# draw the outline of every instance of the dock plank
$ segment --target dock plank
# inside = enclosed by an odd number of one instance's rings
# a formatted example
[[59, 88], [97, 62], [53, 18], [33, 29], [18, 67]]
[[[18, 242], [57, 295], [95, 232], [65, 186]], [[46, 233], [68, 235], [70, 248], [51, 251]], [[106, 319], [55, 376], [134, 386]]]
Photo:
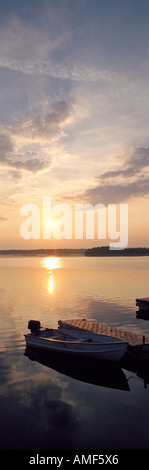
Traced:
[[[109, 326], [105, 324], [101, 324], [93, 321], [77, 319], [70, 319], [72, 320], [67, 320], [59, 321], [59, 326], [68, 328], [72, 328], [87, 331], [91, 331], [97, 334], [103, 335], [107, 335], [109, 336], [118, 338], [128, 342], [130, 346], [138, 346], [142, 344], [143, 342], [143, 335], [141, 335], [134, 333], [130, 331], [124, 330], [114, 327]], [[145, 336], [144, 338], [145, 344], [149, 344], [149, 337]]]
[[92, 332], [95, 333], [97, 333], [98, 327], [98, 323], [93, 322]]

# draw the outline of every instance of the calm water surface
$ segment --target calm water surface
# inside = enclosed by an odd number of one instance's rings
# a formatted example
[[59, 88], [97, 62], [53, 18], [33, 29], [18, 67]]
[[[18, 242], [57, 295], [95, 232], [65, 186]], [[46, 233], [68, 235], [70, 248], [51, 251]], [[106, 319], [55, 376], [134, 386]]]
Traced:
[[149, 296], [149, 258], [92, 258], [78, 257], [56, 258], [14, 258], [0, 257], [0, 415], [1, 419], [0, 434], [0, 448], [4, 450], [61, 449], [149, 449], [149, 368], [147, 360], [145, 368], [139, 365], [136, 370], [133, 364], [129, 369], [124, 365], [116, 371], [104, 366], [92, 365], [64, 364], [62, 360], [49, 359], [42, 354], [26, 355], [24, 336], [27, 331], [28, 320], [35, 317], [41, 321], [42, 326], [57, 327], [58, 319], [84, 318], [104, 323], [138, 333], [149, 335], [149, 321], [136, 318], [135, 298]]

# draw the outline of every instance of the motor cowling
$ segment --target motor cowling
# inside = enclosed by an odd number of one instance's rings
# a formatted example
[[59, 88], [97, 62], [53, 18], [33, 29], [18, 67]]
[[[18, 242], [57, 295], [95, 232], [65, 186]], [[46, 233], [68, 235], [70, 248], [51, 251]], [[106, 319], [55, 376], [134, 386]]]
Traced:
[[36, 320], [30, 320], [28, 323], [28, 329], [32, 330], [31, 331], [31, 333], [36, 332], [39, 330], [40, 330], [41, 326], [40, 321]]

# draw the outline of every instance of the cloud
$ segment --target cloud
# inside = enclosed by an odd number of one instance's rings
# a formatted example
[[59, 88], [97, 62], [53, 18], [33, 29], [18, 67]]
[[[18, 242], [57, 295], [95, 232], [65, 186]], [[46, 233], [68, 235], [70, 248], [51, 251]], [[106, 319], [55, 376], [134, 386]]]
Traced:
[[[62, 11], [59, 10], [58, 14], [52, 10], [50, 6], [50, 12], [47, 11], [47, 19], [39, 25], [34, 22], [25, 23], [17, 15], [12, 15], [1, 25], [0, 32], [0, 67], [7, 68], [14, 71], [30, 75], [44, 75], [50, 77], [64, 79], [68, 79], [76, 81], [85, 80], [97, 81], [101, 78], [104, 79], [106, 72], [97, 70], [91, 67], [87, 67], [80, 63], [80, 65], [74, 63], [74, 62], [70, 57], [68, 62], [68, 46], [71, 42], [73, 33], [71, 26], [67, 22]], [[55, 61], [55, 55], [60, 59]]]
[[9, 131], [12, 136], [20, 136], [24, 139], [31, 141], [46, 140], [49, 144], [49, 142], [58, 140], [60, 137], [60, 131], [63, 126], [68, 124], [72, 122], [73, 118], [73, 110], [72, 105], [64, 101], [61, 101], [54, 104], [52, 110], [45, 117], [37, 116], [34, 118], [23, 123], [7, 127]]
[[105, 183], [102, 187], [102, 185], [97, 186], [86, 191], [84, 195], [86, 199], [92, 203], [94, 206], [98, 203], [102, 203], [106, 205], [120, 203], [125, 200], [136, 195], [140, 194], [139, 187], [137, 183], [131, 183], [124, 185], [126, 186], [118, 184], [116, 185]]
[[44, 170], [50, 166], [48, 161], [45, 161], [37, 159], [31, 159], [25, 162], [26, 161], [17, 160], [19, 161], [9, 161], [9, 166], [16, 169], [20, 170], [21, 169], [27, 170], [27, 171], [35, 173]]
[[13, 71], [33, 76], [37, 75], [41, 76], [41, 75], [57, 79], [66, 80], [70, 80], [76, 82], [84, 82], [99, 83], [110, 83], [115, 81], [119, 79], [119, 75], [112, 71], [109, 72], [108, 70], [92, 65], [87, 65], [70, 63], [70, 64], [53, 63], [52, 60], [45, 60], [40, 58], [36, 61], [34, 56], [33, 59], [28, 59], [24, 60], [20, 58], [20, 60], [11, 58], [11, 56], [9, 59], [0, 57], [0, 68], [7, 68]]
[[7, 134], [1, 133], [0, 136], [0, 162], [5, 164], [9, 160], [9, 156], [10, 156], [14, 149], [13, 148], [13, 144], [10, 138]]
[[146, 167], [149, 167], [149, 147], [136, 147], [133, 151], [133, 152], [130, 157], [128, 161], [128, 162], [133, 169], [135, 169], [136, 172]]
[[132, 183], [128, 183], [125, 185], [116, 184], [114, 185], [106, 183], [103, 185], [92, 188], [88, 190], [84, 193], [84, 196], [86, 200], [94, 205], [98, 203], [103, 203], [104, 205], [113, 204], [118, 204], [134, 197], [138, 197], [141, 196], [141, 197], [149, 195], [149, 178], [147, 178], [142, 182], [137, 181]]
[[25, 154], [21, 155], [21, 159], [18, 159], [18, 157], [15, 152], [15, 147], [10, 135], [0, 134], [0, 165], [3, 166], [17, 170], [17, 172], [13, 172], [12, 174], [13, 180], [17, 181], [18, 180], [20, 179], [22, 175], [21, 176], [20, 170], [25, 170], [29, 172], [34, 173], [40, 172], [50, 167], [50, 162], [51, 161], [37, 158], [31, 158], [27, 159]]
[[120, 160], [120, 158], [117, 158], [118, 166], [119, 168], [115, 170], [111, 169], [97, 176], [97, 179], [102, 180], [111, 179], [119, 177], [126, 178], [134, 176], [139, 174], [139, 176], [144, 176], [144, 172], [142, 175], [142, 170], [147, 169], [149, 166], [149, 147], [136, 147], [131, 150], [129, 157], [125, 154], [123, 157], [123, 161]]
[[86, 200], [91, 202], [94, 206], [98, 203], [108, 204], [119, 203], [126, 201], [134, 197], [140, 197], [149, 195], [149, 174], [144, 175], [144, 168], [149, 169], [149, 147], [135, 147], [130, 153], [128, 158], [125, 154], [123, 162], [120, 161], [118, 167], [120, 168], [114, 170], [112, 169], [107, 171], [95, 178], [99, 180], [98, 185], [85, 191], [84, 196]]
[[0, 223], [3, 222], [7, 221], [9, 219], [7, 217], [1, 216], [0, 217]]
[[57, 31], [55, 31], [55, 22], [56, 18], [52, 18], [52, 12], [47, 22], [40, 21], [40, 26], [32, 20], [26, 22], [22, 20], [17, 15], [13, 14], [7, 16], [6, 21], [1, 24], [0, 33], [0, 44], [1, 60], [13, 62], [17, 64], [21, 63], [25, 68], [25, 62], [31, 61], [34, 57], [34, 63], [38, 63], [42, 59], [43, 61], [49, 59], [53, 51], [61, 50], [64, 45], [70, 38], [70, 30], [64, 25], [59, 23]]
[[[48, 169], [51, 165], [51, 160], [50, 151], [52, 152], [54, 144], [63, 136], [63, 128], [73, 122], [74, 117], [73, 108], [71, 104], [64, 101], [60, 101], [54, 103], [49, 112], [44, 116], [37, 116], [25, 122], [6, 126], [1, 126], [0, 131], [0, 164], [16, 170], [20, 173], [20, 170], [25, 170], [31, 173], [37, 173]], [[15, 180], [17, 180], [16, 174], [14, 176]], [[20, 175], [18, 172], [18, 179]]]
[[[34, 76], [35, 75], [51, 77], [64, 80], [71, 80], [75, 82], [107, 82], [115, 81], [116, 73], [112, 70], [109, 72], [105, 66], [98, 67], [97, 60], [92, 61], [92, 49], [90, 52], [89, 59], [85, 59], [86, 49], [86, 26], [84, 30], [83, 49], [84, 60], [82, 60], [82, 54], [78, 37], [80, 33], [77, 27], [75, 31], [75, 26], [66, 21], [64, 13], [59, 9], [58, 14], [50, 6], [50, 11], [47, 15], [46, 21], [41, 22], [40, 26], [34, 21], [26, 23], [17, 16], [13, 15], [9, 16], [5, 22], [1, 24], [0, 33], [0, 67], [25, 74]], [[76, 45], [74, 50], [70, 53], [74, 39]]]
[[133, 176], [136, 172], [137, 171], [133, 168], [131, 167], [123, 170], [122, 169], [120, 170], [110, 170], [106, 172], [105, 172], [96, 178], [99, 179], [105, 179], [103, 180], [107, 179], [116, 178], [120, 176], [124, 178], [127, 178], [129, 176]]
[[[23, 159], [24, 157], [20, 160], [16, 159], [15, 148], [12, 140], [10, 135], [4, 134], [0, 134], [0, 164], [7, 167], [16, 169], [17, 170], [23, 169], [32, 172], [36, 172], [44, 170], [44, 169], [49, 167], [49, 161], [40, 160], [36, 158], [29, 159], [27, 160]], [[20, 173], [18, 173], [18, 178], [20, 175]], [[15, 174], [15, 178], [16, 180], [16, 176]]]

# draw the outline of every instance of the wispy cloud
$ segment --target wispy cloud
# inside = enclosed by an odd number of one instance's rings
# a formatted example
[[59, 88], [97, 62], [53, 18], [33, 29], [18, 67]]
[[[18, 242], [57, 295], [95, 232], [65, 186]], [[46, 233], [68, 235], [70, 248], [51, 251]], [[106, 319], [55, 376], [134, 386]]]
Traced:
[[17, 61], [21, 61], [22, 57], [25, 61], [32, 58], [38, 59], [48, 59], [54, 50], [61, 50], [66, 42], [70, 39], [70, 33], [69, 29], [64, 26], [60, 21], [57, 29], [55, 32], [55, 21], [51, 12], [51, 17], [49, 17], [48, 22], [44, 24], [40, 23], [40, 26], [33, 21], [25, 22], [15, 15], [8, 16], [7, 20], [1, 25], [0, 32], [0, 41], [1, 59], [8, 58], [8, 59], [12, 58]]
[[114, 72], [89, 64], [84, 65], [80, 64], [74, 64], [73, 61], [71, 63], [61, 64], [61, 62], [57, 63], [52, 62], [52, 60], [48, 59], [41, 59], [40, 57], [36, 60], [34, 56], [32, 59], [20, 59], [9, 57], [11, 58], [0, 58], [0, 67], [9, 69], [13, 71], [33, 76], [39, 75], [40, 76], [45, 76], [57, 79], [66, 80], [70, 80], [76, 82], [88, 82], [97, 83], [101, 82], [110, 83], [115, 81], [115, 79], [118, 79], [118, 75]]
[[[74, 31], [65, 20], [63, 15], [61, 19], [60, 11], [58, 20], [56, 12], [50, 10], [50, 15], [47, 11], [47, 22], [41, 23], [40, 28], [33, 22], [28, 24], [24, 23], [20, 18], [15, 15], [11, 15], [4, 24], [0, 27], [0, 67], [5, 68], [28, 75], [33, 75], [46, 76], [66, 80], [71, 80], [77, 82], [81, 81], [86, 82], [88, 81], [93, 82], [110, 82], [115, 80], [115, 70], [108, 71], [106, 67], [100, 66], [90, 60], [82, 61], [82, 56], [79, 52], [79, 44], [77, 47], [77, 61], [74, 52], [70, 55], [69, 46], [72, 47], [72, 38]], [[54, 24], [58, 25], [55, 30]]]

